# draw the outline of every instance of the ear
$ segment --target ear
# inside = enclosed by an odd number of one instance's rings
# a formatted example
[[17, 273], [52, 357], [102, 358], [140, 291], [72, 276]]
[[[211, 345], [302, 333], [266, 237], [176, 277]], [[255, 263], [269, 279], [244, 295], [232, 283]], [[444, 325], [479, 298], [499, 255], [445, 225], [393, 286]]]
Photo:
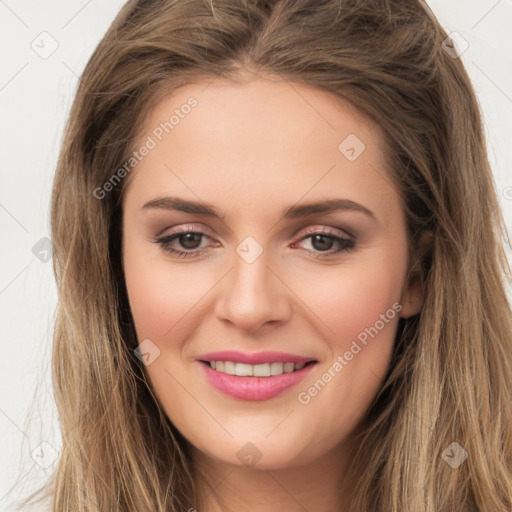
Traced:
[[413, 252], [414, 256], [414, 260], [406, 279], [402, 293], [401, 301], [402, 309], [400, 315], [403, 319], [418, 314], [421, 310], [424, 298], [424, 289], [422, 284], [421, 267], [421, 262], [431, 246], [433, 238], [432, 232], [425, 231], [421, 235]]

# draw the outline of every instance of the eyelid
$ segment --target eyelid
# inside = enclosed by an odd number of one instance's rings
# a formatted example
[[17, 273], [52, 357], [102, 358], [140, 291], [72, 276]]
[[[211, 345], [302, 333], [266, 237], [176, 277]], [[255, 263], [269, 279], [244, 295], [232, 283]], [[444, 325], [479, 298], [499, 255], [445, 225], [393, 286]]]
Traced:
[[345, 229], [338, 228], [332, 227], [328, 227], [324, 225], [316, 225], [306, 228], [305, 232], [302, 232], [303, 236], [307, 235], [316, 234], [324, 234], [332, 236], [338, 236], [342, 238], [347, 238], [355, 241], [357, 237]]
[[[213, 237], [208, 233], [208, 229], [201, 227], [196, 227], [192, 224], [183, 224], [171, 227], [167, 226], [154, 235], [159, 238], [165, 236], [169, 236], [182, 233], [182, 232], [186, 233], [191, 232], [200, 232], [211, 238]], [[168, 230], [173, 230], [168, 233], [164, 235]]]

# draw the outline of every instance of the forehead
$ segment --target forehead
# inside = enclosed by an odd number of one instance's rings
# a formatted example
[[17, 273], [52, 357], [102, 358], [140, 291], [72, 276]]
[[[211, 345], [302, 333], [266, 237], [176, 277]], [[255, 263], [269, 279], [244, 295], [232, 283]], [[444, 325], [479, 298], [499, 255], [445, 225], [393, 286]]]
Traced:
[[[272, 147], [289, 142], [294, 137], [301, 138], [319, 133], [323, 136], [329, 134], [335, 139], [340, 137], [347, 128], [357, 131], [362, 138], [369, 138], [374, 130], [376, 124], [354, 105], [347, 100], [313, 87], [275, 78], [255, 76], [235, 82], [222, 78], [217, 78], [208, 82], [194, 83], [180, 87], [161, 100], [147, 115], [141, 133], [151, 133], [158, 130], [160, 125], [170, 121], [173, 139], [181, 143], [180, 134], [186, 139], [186, 125], [192, 123], [197, 136], [220, 137], [227, 135], [237, 138], [238, 142], [248, 142], [252, 148], [256, 142], [271, 138], [274, 142]], [[279, 128], [283, 128], [277, 141], [275, 137]], [[381, 134], [375, 132], [374, 137], [379, 138]], [[194, 108], [188, 108], [190, 103], [194, 103]], [[192, 121], [183, 122], [192, 117]]]
[[255, 206], [265, 199], [283, 197], [284, 202], [296, 202], [306, 195], [312, 200], [318, 195], [350, 193], [358, 197], [378, 187], [382, 201], [388, 201], [393, 192], [384, 168], [384, 142], [379, 127], [352, 104], [315, 88], [282, 80], [257, 77], [237, 83], [221, 79], [180, 87], [162, 100], [148, 114], [135, 148], [151, 140], [151, 148], [130, 174], [130, 189], [135, 188], [140, 201], [151, 199], [157, 193], [178, 192], [216, 204], [224, 199]]

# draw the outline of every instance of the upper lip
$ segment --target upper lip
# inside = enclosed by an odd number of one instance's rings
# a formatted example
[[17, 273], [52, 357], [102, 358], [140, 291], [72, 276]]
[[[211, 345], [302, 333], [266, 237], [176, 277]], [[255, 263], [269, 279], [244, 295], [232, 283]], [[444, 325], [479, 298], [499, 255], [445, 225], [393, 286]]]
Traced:
[[269, 351], [254, 353], [248, 353], [232, 350], [225, 350], [227, 351], [212, 352], [201, 355], [197, 360], [206, 361], [231, 361], [237, 363], [241, 363], [254, 365], [259, 364], [279, 362], [285, 363], [289, 362], [297, 364], [315, 361], [314, 358], [281, 352]]

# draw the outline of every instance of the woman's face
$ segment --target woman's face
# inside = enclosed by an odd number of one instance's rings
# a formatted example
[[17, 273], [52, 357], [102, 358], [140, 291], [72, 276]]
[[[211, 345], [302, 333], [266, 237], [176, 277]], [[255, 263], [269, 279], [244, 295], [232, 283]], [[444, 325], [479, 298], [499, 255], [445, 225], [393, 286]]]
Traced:
[[127, 288], [141, 353], [152, 388], [169, 418], [205, 460], [273, 469], [303, 465], [335, 454], [360, 422], [383, 382], [391, 358], [398, 319], [417, 313], [421, 305], [421, 292], [406, 281], [407, 261], [406, 223], [398, 196], [385, 172], [380, 129], [347, 103], [337, 103], [323, 91], [283, 81], [255, 78], [238, 85], [222, 80], [182, 87], [152, 110], [139, 141], [137, 161], [123, 200], [123, 263]]

